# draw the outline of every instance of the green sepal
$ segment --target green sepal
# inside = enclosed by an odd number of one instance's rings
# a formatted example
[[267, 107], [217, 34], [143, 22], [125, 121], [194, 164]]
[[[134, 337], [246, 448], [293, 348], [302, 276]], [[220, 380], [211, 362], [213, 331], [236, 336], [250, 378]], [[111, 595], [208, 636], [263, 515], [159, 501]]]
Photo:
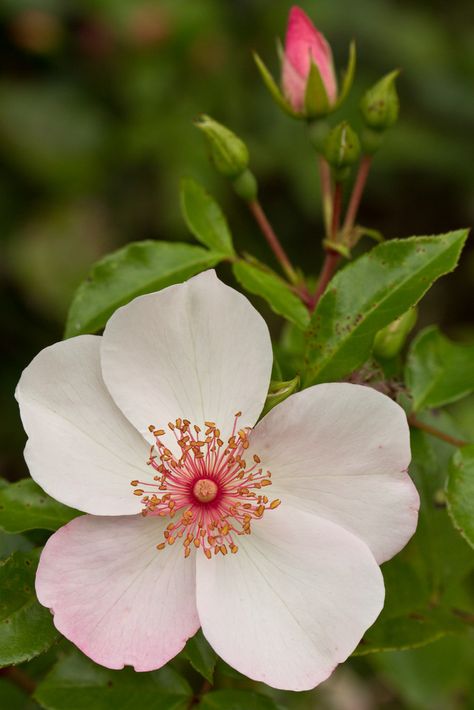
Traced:
[[337, 252], [347, 259], [351, 259], [351, 252], [349, 248], [345, 244], [338, 242], [333, 241], [329, 239], [323, 239], [323, 245], [325, 249]]
[[321, 74], [317, 65], [312, 61], [306, 85], [304, 102], [306, 118], [312, 119], [326, 116], [331, 110], [329, 99]]
[[303, 114], [295, 112], [282, 93], [275, 80], [257, 53], [253, 53], [253, 56], [258, 69], [266, 87], [274, 100], [280, 108], [293, 118], [300, 119], [304, 118]]
[[337, 100], [333, 108], [334, 110], [340, 107], [347, 97], [353, 84], [356, 66], [356, 46], [355, 41], [351, 41], [349, 48], [349, 52], [348, 63], [342, 79], [341, 89]]
[[325, 143], [324, 154], [326, 159], [334, 170], [340, 171], [353, 165], [357, 162], [360, 154], [360, 142], [357, 134], [347, 121], [343, 121], [332, 129], [327, 138]]
[[297, 374], [293, 379], [286, 381], [271, 381], [270, 386], [261, 416], [263, 416], [268, 413], [271, 409], [282, 402], [292, 394], [298, 391], [300, 384], [300, 378]]

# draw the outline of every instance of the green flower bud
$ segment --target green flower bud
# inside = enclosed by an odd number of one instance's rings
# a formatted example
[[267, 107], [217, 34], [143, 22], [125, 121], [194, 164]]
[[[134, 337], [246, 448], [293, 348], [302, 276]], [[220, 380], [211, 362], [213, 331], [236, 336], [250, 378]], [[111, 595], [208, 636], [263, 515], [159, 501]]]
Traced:
[[233, 178], [237, 177], [246, 170], [249, 162], [249, 155], [248, 150], [243, 141], [227, 128], [208, 116], [204, 115], [194, 122], [196, 127], [203, 131], [205, 135], [209, 145], [213, 162], [217, 170], [226, 177]]
[[345, 168], [347, 168], [357, 162], [360, 154], [360, 142], [358, 136], [347, 122], [342, 122], [331, 130], [325, 142], [324, 156], [333, 169], [343, 172]]
[[395, 85], [395, 81], [400, 71], [396, 70], [385, 76], [366, 92], [361, 101], [360, 105], [360, 109], [366, 123], [369, 127], [380, 131], [384, 131], [394, 125], [398, 119], [399, 109], [399, 100]]
[[417, 310], [414, 306], [397, 319], [381, 330], [377, 332], [374, 342], [373, 351], [376, 356], [387, 359], [395, 357], [401, 350], [410, 332], [413, 328], [417, 319]]

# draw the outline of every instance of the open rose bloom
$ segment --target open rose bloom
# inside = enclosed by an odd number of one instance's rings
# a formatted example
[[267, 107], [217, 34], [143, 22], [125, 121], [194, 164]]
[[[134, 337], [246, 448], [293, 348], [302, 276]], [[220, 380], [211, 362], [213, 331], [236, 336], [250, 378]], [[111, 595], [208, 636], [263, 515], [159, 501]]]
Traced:
[[408, 424], [400, 406], [368, 387], [337, 383], [317, 385], [289, 397], [256, 424], [266, 398], [272, 365], [272, 348], [266, 323], [244, 296], [219, 281], [212, 270], [185, 282], [136, 299], [113, 314], [102, 336], [79, 336], [44, 349], [24, 372], [16, 392], [28, 438], [25, 455], [32, 476], [51, 496], [88, 514], [73, 520], [49, 538], [42, 554], [36, 580], [38, 599], [53, 612], [56, 628], [96, 662], [115, 670], [131, 664], [137, 671], [156, 670], [176, 655], [199, 628], [223, 660], [249, 677], [282, 689], [305, 690], [319, 684], [350, 654], [383, 608], [384, 586], [379, 564], [397, 553], [415, 531], [419, 498], [406, 472], [410, 457]]

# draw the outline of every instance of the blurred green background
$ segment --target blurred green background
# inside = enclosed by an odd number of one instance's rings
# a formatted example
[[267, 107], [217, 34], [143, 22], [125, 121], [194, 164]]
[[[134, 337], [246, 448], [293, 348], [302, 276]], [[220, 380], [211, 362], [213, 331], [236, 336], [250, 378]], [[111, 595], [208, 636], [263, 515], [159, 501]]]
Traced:
[[[219, 199], [229, 218], [237, 246], [270, 261], [270, 256], [246, 210], [210, 166], [201, 135], [192, 127], [192, 119], [203, 111], [232, 127], [249, 144], [254, 172], [259, 176], [261, 200], [295, 263], [316, 274], [320, 264], [321, 219], [317, 170], [304, 127], [278, 112], [261, 83], [250, 54], [255, 48], [276, 74], [275, 37], [283, 37], [290, 2], [275, 0], [3, 0], [0, 6], [2, 71], [0, 81], [0, 208], [2, 368], [1, 383], [1, 475], [13, 479], [26, 474], [21, 454], [24, 439], [12, 394], [21, 370], [38, 350], [61, 337], [64, 317], [74, 290], [97, 257], [134, 239], [188, 240], [179, 211], [179, 178], [187, 173], [201, 180]], [[357, 40], [359, 67], [347, 108], [351, 122], [358, 125], [357, 104], [364, 89], [393, 67], [400, 67], [401, 120], [374, 164], [360, 216], [361, 224], [380, 229], [387, 237], [437, 233], [471, 224], [474, 210], [474, 4], [468, 0], [308, 0], [300, 3], [330, 40], [339, 69], [345, 65], [349, 40]], [[472, 650], [448, 639], [421, 650], [380, 656], [343, 669], [317, 702], [342, 710], [369, 710], [380, 707], [436, 708], [466, 707], [464, 662], [472, 662]], [[436, 287], [422, 308], [421, 324], [438, 321], [452, 336], [472, 337], [474, 253], [469, 249], [459, 270]], [[302, 706], [312, 708], [313, 697]]]

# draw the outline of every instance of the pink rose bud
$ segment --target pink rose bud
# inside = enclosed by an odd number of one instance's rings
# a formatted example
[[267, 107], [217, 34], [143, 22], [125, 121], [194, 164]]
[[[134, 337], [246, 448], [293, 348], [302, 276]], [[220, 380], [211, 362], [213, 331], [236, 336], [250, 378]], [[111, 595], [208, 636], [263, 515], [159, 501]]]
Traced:
[[282, 86], [285, 96], [295, 111], [300, 112], [304, 111], [306, 86], [312, 62], [317, 66], [329, 100], [329, 104], [333, 105], [337, 98], [337, 86], [331, 49], [325, 38], [316, 28], [301, 7], [293, 6], [290, 11], [287, 30], [282, 71]]

